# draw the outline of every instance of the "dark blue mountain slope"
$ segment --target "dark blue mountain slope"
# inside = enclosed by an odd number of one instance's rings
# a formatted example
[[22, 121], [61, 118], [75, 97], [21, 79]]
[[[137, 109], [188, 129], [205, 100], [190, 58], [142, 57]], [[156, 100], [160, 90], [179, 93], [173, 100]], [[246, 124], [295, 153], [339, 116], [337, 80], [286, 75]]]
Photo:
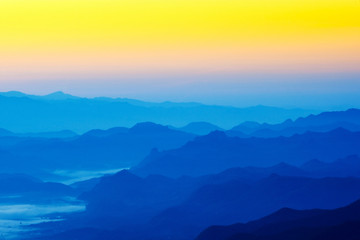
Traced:
[[249, 239], [264, 240], [277, 239], [281, 240], [290, 239], [296, 239], [300, 240], [311, 239], [334, 239], [338, 240], [347, 239], [360, 239], [360, 202], [357, 201], [347, 206], [332, 210], [304, 210], [282, 209], [264, 218], [244, 224], [239, 223], [227, 226], [213, 226], [205, 229], [195, 240], [222, 240]]
[[275, 211], [284, 207], [299, 209], [310, 209], [315, 208], [330, 209], [340, 207], [350, 203], [360, 198], [360, 179], [354, 178], [330, 178], [318, 179], [291, 177], [282, 177], [274, 175], [253, 184], [245, 184], [241, 182], [234, 181], [221, 184], [207, 185], [196, 191], [188, 200], [177, 206], [166, 210], [159, 214], [148, 223], [148, 227], [149, 234], [155, 235], [153, 239], [189, 239], [195, 237], [201, 229], [211, 225], [225, 225], [237, 222], [245, 222], [265, 216]]
[[[83, 213], [70, 217], [65, 222], [54, 223], [48, 227], [60, 232], [77, 228], [89, 227], [98, 229], [112, 230], [106, 234], [128, 240], [143, 239], [160, 240], [167, 239], [182, 240], [195, 238], [203, 229], [211, 225], [224, 225], [236, 222], [245, 222], [259, 218], [284, 207], [300, 209], [311, 209], [316, 208], [331, 209], [343, 206], [360, 198], [360, 178], [320, 178], [287, 177], [274, 175], [258, 180], [244, 177], [239, 170], [239, 175], [234, 174], [234, 170], [229, 170], [224, 173], [196, 178], [184, 177], [176, 179], [153, 175], [143, 178], [134, 175], [127, 171], [123, 171], [115, 175], [103, 178], [93, 190], [80, 196], [88, 203], [87, 210]], [[273, 168], [280, 169], [283, 164]], [[289, 169], [287, 165], [282, 169]]]

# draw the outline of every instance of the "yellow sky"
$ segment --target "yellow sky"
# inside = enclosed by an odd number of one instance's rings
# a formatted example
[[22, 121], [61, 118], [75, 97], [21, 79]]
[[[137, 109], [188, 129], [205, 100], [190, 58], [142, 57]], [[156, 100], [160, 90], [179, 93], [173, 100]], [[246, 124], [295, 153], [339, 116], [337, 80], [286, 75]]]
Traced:
[[6, 79], [51, 78], [60, 73], [68, 77], [81, 75], [106, 74], [114, 75], [121, 74], [175, 73], [192, 72], [200, 73], [221, 72], [353, 72], [360, 70], [360, 0], [200, 0], [0, 0], [0, 82]]

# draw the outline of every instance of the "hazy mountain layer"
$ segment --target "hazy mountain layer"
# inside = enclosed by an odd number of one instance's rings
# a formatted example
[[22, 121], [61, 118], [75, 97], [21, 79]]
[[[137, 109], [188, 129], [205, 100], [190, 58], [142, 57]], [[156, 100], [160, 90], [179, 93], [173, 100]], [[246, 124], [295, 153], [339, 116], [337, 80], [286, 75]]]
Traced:
[[268, 166], [283, 162], [298, 165], [313, 159], [317, 159], [327, 162], [353, 154], [360, 154], [360, 132], [352, 132], [342, 129], [337, 129], [330, 132], [321, 133], [309, 132], [303, 134], [290, 137], [264, 138], [245, 138], [229, 137], [223, 132], [217, 131], [205, 136], [197, 137], [196, 139], [177, 149], [159, 152], [153, 152], [142, 162], [137, 167], [133, 168], [133, 172], [141, 175], [158, 174], [175, 177], [185, 175], [198, 176], [222, 171], [228, 168], [236, 167], [255, 166]]
[[103, 129], [119, 126], [129, 127], [140, 122], [150, 121], [165, 125], [183, 126], [192, 122], [200, 122], [205, 121], [219, 126], [225, 128], [230, 128], [244, 121], [253, 121], [277, 123], [285, 120], [289, 118], [294, 119], [301, 116], [306, 116], [311, 113], [316, 113], [317, 111], [298, 109], [285, 109], [273, 107], [259, 106], [244, 108], [204, 105], [196, 103], [173, 103], [169, 102], [159, 103], [150, 103], [127, 99], [95, 98], [80, 98], [59, 92], [44, 96], [38, 96], [28, 95], [18, 92], [0, 93], [0, 108], [4, 113], [0, 119], [0, 127], [15, 132], [41, 132], [60, 131], [66, 129], [80, 133], [98, 128]]

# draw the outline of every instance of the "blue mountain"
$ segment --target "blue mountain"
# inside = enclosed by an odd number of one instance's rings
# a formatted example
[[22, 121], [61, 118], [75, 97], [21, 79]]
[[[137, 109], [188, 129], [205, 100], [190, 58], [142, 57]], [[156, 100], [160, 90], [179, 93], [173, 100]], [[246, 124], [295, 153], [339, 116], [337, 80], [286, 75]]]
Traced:
[[[317, 178], [332, 177], [356, 177], [360, 178], [360, 158], [354, 154], [345, 158], [339, 159], [332, 162], [324, 162], [317, 160], [311, 160], [298, 167], [284, 163], [283, 162], [270, 167], [244, 167], [230, 168], [220, 173], [201, 176], [196, 178], [186, 177], [179, 178], [178, 181], [190, 181], [197, 187], [206, 184], [217, 184], [235, 180], [251, 183], [268, 177], [274, 174], [282, 176], [305, 177]], [[70, 186], [82, 192], [86, 192], [92, 190], [103, 178], [93, 178], [85, 181], [75, 182]], [[114, 181], [114, 184], [119, 184], [119, 181]], [[144, 178], [150, 181], [151, 178]], [[166, 176], [162, 179], [168, 179]], [[153, 177], [157, 175], [149, 175]]]
[[198, 135], [205, 135], [211, 133], [209, 132], [218, 131], [223, 131], [223, 129], [213, 124], [206, 122], [194, 122], [190, 123], [185, 126], [176, 129], [186, 132], [191, 133]]
[[311, 210], [297, 210], [288, 208], [284, 208], [266, 217], [244, 224], [239, 223], [227, 226], [212, 226], [204, 230], [195, 240], [271, 240], [275, 239], [280, 240], [296, 239], [299, 240], [314, 239], [319, 240], [323, 239], [340, 240], [354, 240], [360, 238], [360, 202], [359, 200], [344, 207], [332, 210], [321, 210], [317, 209]]
[[107, 130], [94, 130], [77, 137], [69, 139], [24, 138], [16, 137], [0, 137], [0, 162], [8, 172], [22, 172], [41, 177], [46, 171], [50, 173], [56, 170], [88, 170], [95, 171], [124, 168], [130, 167], [138, 163], [155, 148], [161, 150], [172, 149], [180, 146], [193, 139], [195, 135], [183, 132], [152, 123], [147, 122], [137, 124], [130, 129], [122, 128], [114, 128]]
[[189, 239], [193, 238], [204, 228], [211, 225], [224, 225], [231, 224], [235, 222], [245, 222], [257, 219], [284, 207], [299, 209], [310, 209], [314, 208], [329, 209], [340, 207], [355, 201], [360, 198], [360, 193], [357, 189], [359, 189], [360, 179], [350, 178], [332, 178], [316, 179], [296, 177], [283, 177], [274, 175], [253, 184], [246, 184], [242, 182], [234, 181], [221, 184], [206, 185], [197, 190], [188, 200], [175, 207], [167, 209], [152, 219], [148, 224], [149, 234], [154, 234], [159, 239]]
[[302, 170], [307, 172], [309, 175], [319, 177], [333, 176], [334, 177], [360, 177], [360, 159], [357, 155], [352, 155], [342, 159], [338, 159], [332, 162], [325, 162], [314, 159], [300, 166]]
[[[131, 222], [131, 225], [145, 223], [162, 210], [180, 203], [189, 197], [191, 193], [201, 185], [201, 179], [193, 179], [189, 178], [177, 179], [173, 179], [157, 175], [153, 175], [143, 178], [137, 176], [125, 170], [114, 175], [103, 177], [99, 182], [91, 191], [83, 193], [80, 198], [88, 203], [87, 207], [86, 216], [88, 223], [92, 220], [95, 226], [107, 227], [121, 223], [127, 225]], [[113, 223], [106, 221], [106, 224], [98, 223], [99, 218], [104, 219], [114, 219]]]
[[13, 133], [12, 132], [2, 128], [0, 128], [0, 136], [11, 136]]
[[39, 179], [33, 177], [28, 175], [22, 174], [6, 174], [2, 173], [4, 174], [0, 174], [0, 203], [15, 203], [19, 204], [40, 203], [42, 204], [57, 200], [58, 202], [62, 198], [76, 197], [77, 193], [75, 190], [70, 187], [63, 184], [52, 182], [44, 182]]
[[46, 132], [26, 133], [16, 133], [9, 131], [5, 129], [0, 129], [0, 137], [10, 137], [29, 138], [74, 138], [78, 136], [75, 132], [69, 130], [65, 130], [52, 132]]
[[321, 132], [325, 132], [333, 130], [337, 128], [343, 128], [352, 131], [360, 131], [360, 109], [350, 109], [346, 111], [324, 112], [317, 115], [312, 114], [306, 117], [300, 117], [294, 121], [289, 119], [279, 124], [270, 124], [266, 123], [260, 124], [256, 122], [245, 122], [230, 129], [227, 134], [231, 136], [248, 137], [261, 137], [270, 138], [268, 137], [291, 136], [297, 134], [302, 134], [308, 131]]
[[[60, 229], [64, 230], [82, 226], [90, 227], [95, 235], [99, 232], [105, 234], [103, 229], [112, 229], [112, 232], [106, 232], [110, 237], [115, 236], [125, 239], [191, 239], [203, 228], [212, 224], [227, 224], [240, 221], [246, 221], [261, 217], [283, 207], [292, 207], [302, 209], [317, 208], [332, 208], [339, 207], [357, 199], [360, 195], [356, 189], [360, 183], [358, 178], [321, 178], [326, 172], [317, 172], [317, 168], [309, 167], [315, 161], [310, 161], [299, 168], [283, 163], [267, 168], [248, 167], [228, 169], [221, 173], [196, 177], [183, 177], [175, 179], [157, 175], [151, 175], [145, 178], [137, 176], [126, 170], [120, 172], [116, 174], [75, 184], [77, 189], [88, 190], [79, 197], [88, 203], [86, 212], [62, 222]], [[320, 163], [327, 166], [329, 176], [338, 175], [336, 171], [337, 167], [343, 166], [340, 174], [349, 175], [355, 172], [351, 169], [359, 169], [360, 159], [354, 155], [347, 158], [337, 160], [331, 163]], [[58, 236], [80, 237], [82, 231], [77, 229], [75, 236], [70, 235], [73, 231], [61, 234]], [[344, 174], [346, 168], [349, 174]]]
[[[310, 178], [273, 175], [257, 181], [244, 181], [240, 175], [237, 177], [211, 176], [195, 178], [185, 178], [173, 179], [155, 175], [143, 178], [134, 175], [127, 171], [123, 171], [115, 175], [103, 178], [90, 192], [84, 194], [80, 197], [88, 203], [87, 209], [84, 213], [68, 216], [66, 221], [45, 226], [44, 231], [49, 228], [63, 233], [53, 236], [47, 236], [47, 239], [60, 239], [65, 236], [69, 239], [114, 239], [118, 238], [127, 239], [156, 239], [160, 240], [171, 239], [178, 240], [193, 239], [205, 228], [212, 225], [225, 225], [253, 220], [267, 215], [282, 208], [309, 209], [317, 208], [326, 209], [334, 209], [350, 203], [360, 198], [360, 178]], [[300, 214], [285, 220], [290, 220], [307, 214]], [[89, 229], [94, 233], [91, 237], [87, 234]], [[316, 214], [327, 210], [317, 210]]]
[[256, 166], [270, 166], [282, 162], [289, 163], [293, 165], [300, 165], [312, 159], [319, 159], [323, 161], [328, 162], [351, 155], [360, 154], [360, 132], [351, 132], [340, 128], [329, 132], [321, 133], [309, 132], [299, 135], [295, 135], [291, 137], [265, 138], [247, 138], [229, 137], [224, 132], [216, 131], [204, 136], [198, 137], [180, 148], [176, 149], [159, 152], [153, 152], [137, 166], [132, 169], [133, 172], [140, 175], [159, 174], [172, 177], [176, 177], [184, 175], [198, 176], [206, 174], [217, 173], [226, 169], [235, 167]]
[[306, 116], [317, 111], [298, 109], [285, 109], [273, 107], [259, 106], [245, 108], [205, 105], [197, 103], [174, 103], [170, 102], [156, 103], [152, 103], [129, 99], [119, 98], [82, 98], [69, 95], [61, 92], [57, 92], [44, 96], [39, 96], [29, 95], [18, 92], [9, 92], [5, 93], [0, 93], [0, 108], [5, 113], [0, 120], [0, 126], [14, 132], [47, 132], [60, 131], [66, 129], [80, 133], [88, 131], [92, 129], [106, 129], [118, 126], [130, 127], [137, 123], [149, 121], [158, 123], [164, 125], [183, 126], [192, 122], [208, 122], [219, 126], [223, 128], [229, 128], [243, 121], [248, 120], [266, 122], [280, 122], [289, 118], [294, 119], [300, 116]]

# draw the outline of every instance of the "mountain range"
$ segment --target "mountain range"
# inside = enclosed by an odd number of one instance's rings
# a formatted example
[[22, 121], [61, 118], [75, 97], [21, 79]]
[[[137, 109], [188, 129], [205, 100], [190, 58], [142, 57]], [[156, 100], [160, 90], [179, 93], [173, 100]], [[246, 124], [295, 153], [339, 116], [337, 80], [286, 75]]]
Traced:
[[[233, 137], [231, 130], [225, 132], [217, 130], [207, 135], [195, 138], [196, 134], [205, 133], [219, 128], [217, 126], [202, 122], [189, 124], [185, 129], [145, 122], [137, 124], [130, 128], [122, 127], [116, 127], [105, 130], [99, 129], [93, 129], [81, 135], [68, 131], [47, 133], [17, 134], [4, 130], [0, 130], [0, 153], [3, 172], [22, 172], [46, 179], [55, 180], [53, 172], [81, 170], [90, 171], [104, 171], [131, 167], [133, 172], [140, 175], [157, 174], [173, 177], [184, 175], [192, 175], [196, 176], [220, 172], [228, 168], [250, 166], [270, 166], [282, 162], [299, 165], [313, 159], [326, 162], [352, 155], [359, 154], [359, 134], [348, 129], [340, 128], [333, 129], [327, 132], [307, 132], [286, 137], [250, 137], [244, 133], [242, 137]], [[293, 122], [305, 122], [311, 126], [322, 123], [326, 124], [330, 122], [341, 123], [350, 123], [354, 125], [360, 110], [352, 109], [347, 111], [332, 113], [324, 113], [299, 120]], [[254, 123], [246, 123], [247, 129], [259, 125]], [[345, 126], [337, 124], [331, 126]], [[296, 156], [292, 153], [297, 150]], [[269, 124], [265, 126], [275, 126]]]
[[[191, 121], [184, 125], [159, 124], [148, 121], [137, 123], [130, 127], [125, 124], [113, 125], [105, 130], [101, 127], [78, 134], [70, 130], [27, 132], [0, 129], [0, 163], [1, 167], [0, 202], [19, 208], [18, 204], [56, 204], [76, 209], [76, 212], [53, 212], [49, 215], [36, 215], [48, 221], [29, 227], [19, 239], [100, 240], [104, 239], [147, 240], [187, 240], [196, 238], [213, 240], [220, 236], [222, 240], [248, 239], [268, 240], [277, 239], [320, 239], [326, 236], [330, 239], [341, 233], [347, 238], [346, 231], [354, 231], [360, 218], [356, 209], [357, 203], [348, 206], [354, 217], [339, 208], [360, 199], [360, 132], [358, 127], [360, 122], [360, 109], [350, 109], [342, 112], [326, 112], [293, 120], [289, 119], [278, 124], [246, 121], [238, 121], [234, 115], [232, 121], [242, 124], [232, 128], [214, 124], [211, 119]], [[193, 103], [148, 103], [134, 100], [102, 98], [89, 99], [79, 98], [59, 92], [45, 96], [29, 96], [15, 91], [0, 97], [16, 101], [41, 103], [48, 107], [57, 105], [57, 110], [70, 112], [71, 117], [76, 117], [64, 103], [70, 103], [79, 106], [84, 104], [99, 107], [126, 105], [132, 111], [133, 107], [155, 111], [157, 117], [167, 117], [164, 111], [175, 109], [211, 108], [212, 113], [220, 108]], [[107, 110], [106, 114], [113, 114], [115, 120], [118, 113]], [[68, 185], [48, 181], [65, 181]], [[46, 121], [56, 124], [50, 118]], [[233, 110], [226, 109], [228, 115]], [[224, 227], [209, 227], [215, 225]]]
[[152, 103], [129, 99], [119, 98], [82, 98], [69, 95], [61, 92], [57, 92], [43, 96], [28, 95], [20, 92], [6, 92], [0, 94], [0, 108], [5, 113], [0, 120], [0, 126], [8, 130], [21, 133], [28, 132], [48, 132], [61, 131], [66, 129], [79, 133], [83, 133], [92, 129], [106, 129], [118, 126], [130, 127], [137, 123], [149, 121], [165, 125], [172, 125], [177, 127], [186, 125], [192, 122], [201, 122], [205, 121], [219, 126], [223, 128], [230, 128], [244, 121], [251, 121], [270, 122], [274, 123], [283, 121], [289, 118], [294, 119], [301, 116], [306, 116], [312, 113], [316, 113], [319, 111], [299, 109], [284, 109], [275, 107], [259, 106], [244, 108], [210, 105], [205, 105], [197, 103], [174, 103], [170, 102], [156, 103]]
[[325, 132], [333, 130], [337, 128], [343, 128], [352, 131], [360, 131], [360, 110], [356, 109], [349, 109], [345, 111], [324, 112], [317, 115], [312, 114], [306, 117], [301, 117], [294, 120], [289, 119], [279, 124], [271, 124], [265, 123], [261, 124], [256, 122], [245, 122], [238, 125], [227, 131], [227, 134], [231, 136], [248, 137], [261, 137], [266, 138], [283, 136], [288, 137], [297, 134], [302, 134], [308, 131], [321, 132]]
[[[235, 222], [245, 222], [259, 218], [269, 214], [281, 208], [286, 207], [298, 209], [310, 209], [315, 208], [330, 209], [339, 207], [350, 203], [360, 198], [359, 186], [360, 182], [358, 178], [330, 178], [316, 179], [297, 177], [283, 177], [276, 174], [252, 184], [248, 184], [241, 181], [232, 181], [221, 184], [206, 185], [200, 188], [191, 195], [186, 201], [179, 205], [165, 210], [152, 219], [147, 225], [149, 231], [149, 235], [156, 235], [151, 239], [191, 239], [202, 229], [210, 225], [222, 225], [231, 224]], [[184, 233], [188, 234], [186, 237]]]
[[[202, 230], [211, 225], [223, 225], [254, 220], [267, 215], [284, 207], [299, 209], [311, 209], [315, 208], [332, 209], [346, 205], [360, 198], [360, 179], [351, 177], [343, 178], [314, 178], [294, 176], [279, 176], [273, 172], [287, 172], [289, 166], [282, 164], [268, 169], [262, 169], [272, 175], [259, 176], [259, 179], [248, 178], [239, 170], [228, 170], [220, 174], [197, 177], [198, 178], [185, 177], [173, 179], [157, 175], [152, 175], [145, 178], [139, 177], [125, 170], [113, 175], [102, 178], [90, 192], [82, 194], [80, 198], [88, 203], [86, 211], [69, 218], [60, 224], [54, 223], [48, 227], [63, 233], [57, 236], [67, 236], [67, 239], [90, 239], [99, 240], [106, 236], [110, 239], [115, 236], [130, 240], [141, 239], [157, 240], [167, 239], [182, 240], [195, 238]], [[94, 234], [87, 236], [89, 227]], [[287, 174], [300, 174], [293, 171]], [[62, 239], [55, 236], [50, 239]]]
[[5, 129], [0, 129], [0, 137], [11, 137], [30, 138], [74, 138], [78, 136], [79, 135], [74, 132], [69, 130], [56, 131], [52, 132], [47, 132], [21, 133], [16, 133], [9, 131]]
[[247, 138], [229, 137], [223, 132], [217, 131], [213, 132], [208, 135], [198, 137], [179, 148], [165, 151], [154, 151], [137, 166], [131, 169], [135, 173], [141, 175], [156, 174], [160, 174], [165, 176], [176, 177], [183, 175], [197, 176], [219, 172], [231, 167], [260, 166], [268, 166], [283, 162], [295, 165], [300, 165], [310, 160], [315, 159], [327, 162], [353, 154], [360, 154], [360, 132], [352, 132], [339, 128], [326, 133], [306, 132], [306, 133], [289, 137], [265, 138]]
[[178, 128], [174, 128], [185, 132], [192, 133], [198, 135], [206, 135], [214, 131], [223, 131], [225, 130], [221, 128], [213, 124], [212, 124], [205, 122], [194, 122], [190, 123], [185, 126]]
[[93, 130], [74, 138], [64, 139], [31, 138], [9, 137], [0, 137], [0, 161], [3, 165], [3, 171], [14, 172], [22, 172], [38, 176], [50, 175], [54, 170], [71, 170], [94, 171], [114, 169], [127, 168], [137, 164], [155, 148], [163, 150], [179, 147], [195, 137], [195, 135], [171, 129], [167, 127], [151, 123], [140, 123], [130, 128], [114, 128], [107, 130]]
[[239, 223], [227, 226], [212, 226], [203, 231], [195, 240], [276, 240], [283, 240], [294, 239], [299, 240], [312, 239], [316, 240], [327, 239], [337, 239], [352, 240], [359, 239], [360, 235], [360, 201], [358, 200], [344, 207], [332, 210], [321, 210], [317, 209], [309, 210], [298, 210], [287, 208], [283, 208], [272, 214], [263, 218], [244, 224]]
[[6, 174], [2, 173], [0, 176], [0, 204], [13, 203], [26, 204], [33, 203], [48, 203], [55, 200], [59, 201], [63, 198], [76, 197], [78, 193], [72, 188], [66, 185], [60, 183], [52, 182], [45, 182], [31, 176], [23, 174]]

